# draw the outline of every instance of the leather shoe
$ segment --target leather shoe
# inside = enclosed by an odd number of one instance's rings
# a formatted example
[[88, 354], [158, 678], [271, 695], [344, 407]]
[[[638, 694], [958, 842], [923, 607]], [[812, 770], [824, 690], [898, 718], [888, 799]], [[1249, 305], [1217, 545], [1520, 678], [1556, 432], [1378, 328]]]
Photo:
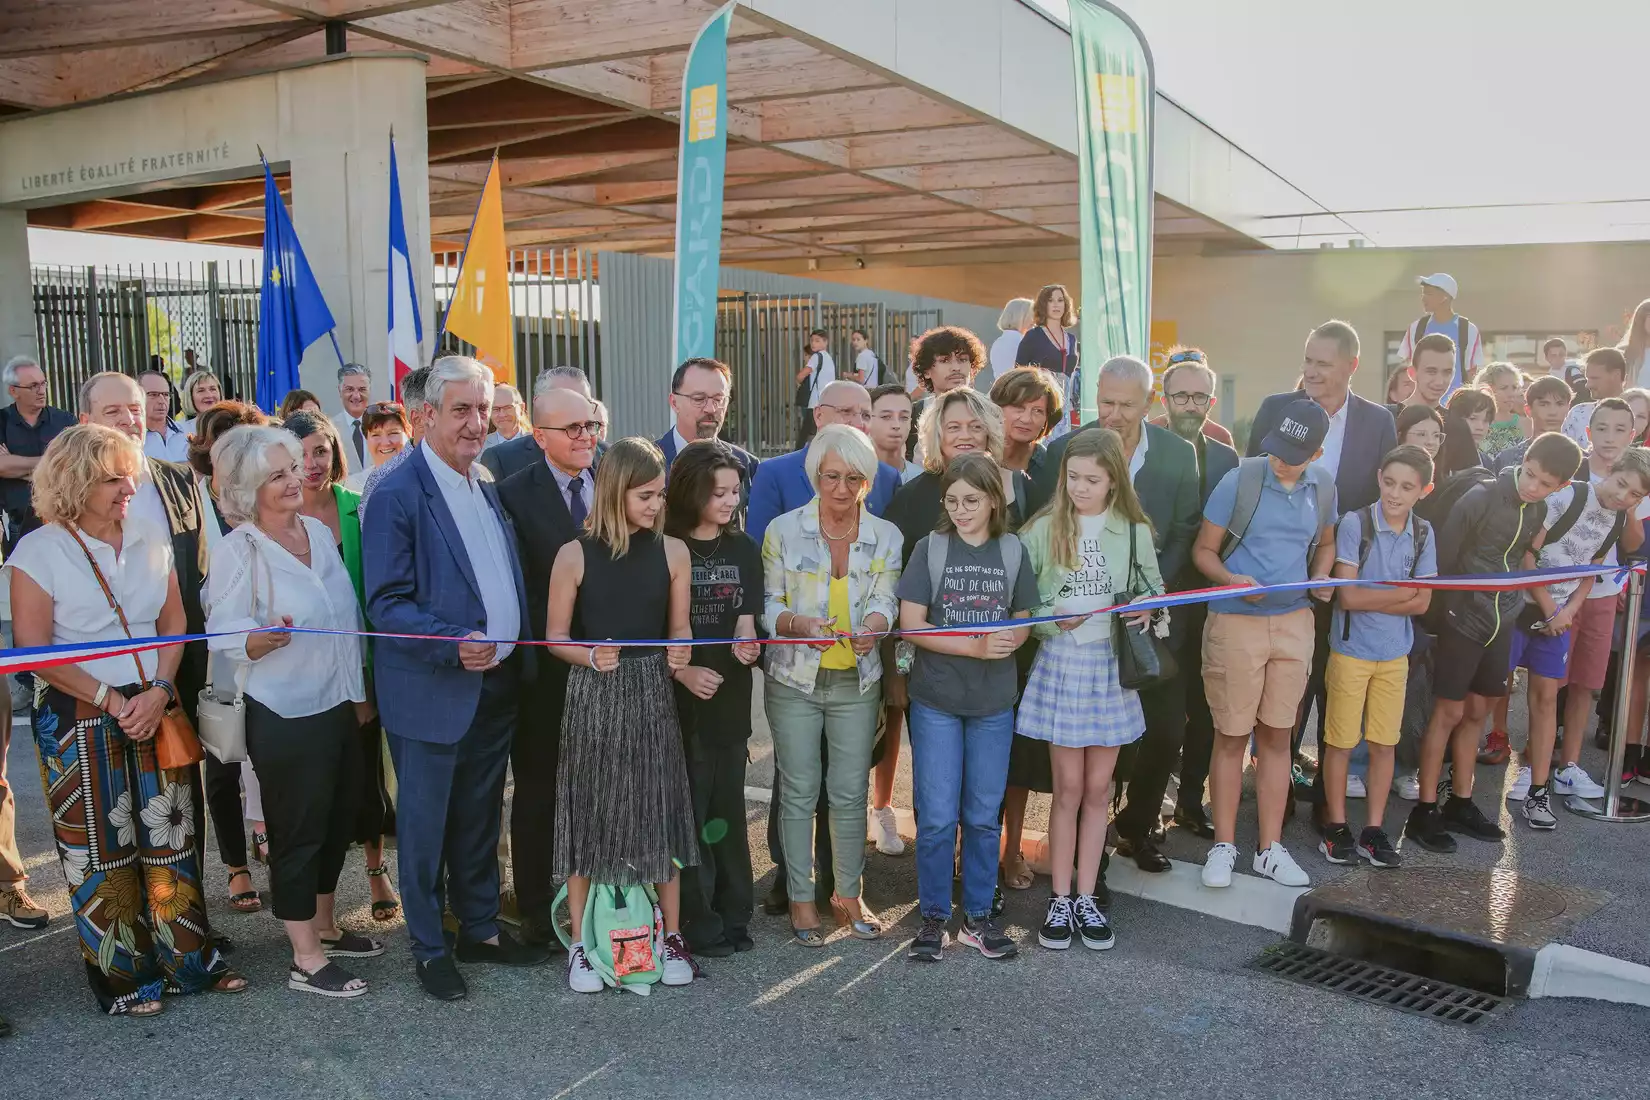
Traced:
[[1177, 807], [1173, 817], [1174, 824], [1178, 827], [1185, 829], [1202, 839], [1211, 840], [1216, 836], [1212, 821], [1205, 807], [1200, 806], [1193, 808]]
[[455, 1001], [467, 997], [466, 983], [458, 971], [451, 955], [444, 954], [416, 964], [416, 971], [419, 982], [428, 994], [441, 1001]]
[[782, 882], [774, 885], [763, 898], [762, 907], [765, 914], [772, 916], [785, 915], [789, 913], [789, 906], [788, 891]]
[[1132, 857], [1142, 872], [1161, 873], [1171, 870], [1172, 864], [1168, 857], [1161, 852], [1154, 840], [1148, 837], [1124, 838], [1120, 840], [1117, 850], [1119, 856]]
[[500, 929], [497, 944], [491, 944], [483, 942], [459, 940], [456, 952], [459, 961], [467, 963], [490, 963], [511, 966], [529, 966], [542, 964], [550, 955], [543, 945], [525, 945], [515, 940], [507, 931]]
[[722, 938], [710, 943], [695, 943], [690, 946], [691, 953], [696, 957], [703, 957], [718, 958], [732, 956], [736, 951], [736, 946], [734, 942], [726, 938]]
[[545, 947], [552, 953], [565, 950], [562, 946], [551, 918], [539, 915], [522, 917], [518, 930], [517, 938], [521, 944], [534, 947]]

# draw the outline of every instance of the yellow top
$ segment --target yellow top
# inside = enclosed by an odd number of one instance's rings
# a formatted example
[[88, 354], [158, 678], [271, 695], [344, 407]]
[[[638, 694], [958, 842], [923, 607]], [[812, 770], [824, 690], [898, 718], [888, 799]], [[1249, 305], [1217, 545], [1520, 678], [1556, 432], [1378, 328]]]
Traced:
[[[852, 629], [847, 577], [833, 577], [830, 582], [828, 600], [828, 617], [835, 620], [835, 629], [844, 631]], [[823, 654], [821, 660], [821, 668], [843, 670], [856, 668], [856, 659], [849, 642], [841, 641]]]

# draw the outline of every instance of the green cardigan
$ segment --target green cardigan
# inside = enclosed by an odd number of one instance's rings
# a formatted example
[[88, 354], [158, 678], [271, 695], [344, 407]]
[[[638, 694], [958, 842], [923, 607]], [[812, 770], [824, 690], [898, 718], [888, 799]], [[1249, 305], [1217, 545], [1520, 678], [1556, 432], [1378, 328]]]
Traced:
[[[1146, 594], [1162, 594], [1165, 589], [1160, 573], [1150, 523], [1132, 524], [1114, 510], [1108, 513], [1102, 532], [1100, 549], [1108, 564], [1119, 574], [1126, 570], [1130, 555], [1130, 527], [1133, 531], [1135, 559], [1140, 572], [1132, 583], [1123, 582], [1131, 598]], [[1027, 563], [1036, 571], [1040, 604], [1032, 613], [1033, 619], [1053, 615], [1060, 588], [1070, 569], [1052, 559], [1050, 540], [1051, 516], [1044, 514], [1019, 532]], [[1033, 633], [1039, 638], [1053, 638], [1061, 632], [1057, 623], [1044, 623], [1033, 627]]]
[[341, 556], [356, 592], [359, 604], [364, 613], [365, 608], [360, 517], [361, 495], [335, 482], [333, 489], [339, 513]]

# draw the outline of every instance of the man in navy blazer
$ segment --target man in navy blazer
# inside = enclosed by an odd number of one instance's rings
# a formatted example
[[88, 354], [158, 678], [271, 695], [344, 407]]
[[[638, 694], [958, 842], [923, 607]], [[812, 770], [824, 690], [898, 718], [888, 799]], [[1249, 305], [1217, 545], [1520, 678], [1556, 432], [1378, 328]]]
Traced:
[[[680, 451], [692, 441], [717, 438], [725, 423], [731, 393], [732, 371], [726, 364], [712, 358], [693, 358], [681, 363], [672, 375], [670, 401], [674, 416], [673, 428], [654, 442], [664, 454], [667, 483], [670, 469]], [[741, 493], [745, 501], [749, 499], [751, 483], [760, 462], [758, 458], [738, 446], [729, 444], [741, 466]]]
[[363, 569], [369, 622], [385, 633], [436, 636], [453, 641], [382, 638], [373, 647], [377, 697], [398, 782], [398, 856], [402, 901], [420, 982], [432, 996], [444, 1000], [462, 999], [467, 991], [443, 936], [440, 876], [445, 867], [448, 902], [460, 925], [455, 952], [461, 961], [525, 965], [548, 957], [542, 947], [523, 947], [498, 927], [499, 871], [496, 857], [505, 774], [517, 716], [518, 690], [530, 657], [512, 641], [528, 637], [531, 619], [514, 529], [492, 486], [472, 468], [484, 445], [494, 381], [490, 370], [474, 360], [453, 355], [434, 362], [426, 387], [425, 438], [416, 451], [380, 481], [363, 534]]
[[[777, 517], [802, 506], [816, 495], [807, 477], [804, 462], [808, 449], [804, 447], [761, 463], [752, 480], [744, 530], [760, 545], [767, 526]], [[840, 422], [865, 432], [871, 423], [871, 403], [869, 392], [862, 386], [849, 380], [838, 380], [828, 384], [821, 392], [818, 405], [811, 410], [816, 429]], [[874, 483], [865, 503], [873, 515], [881, 516], [900, 485], [900, 472], [885, 463], [880, 463]]]
[[[1316, 327], [1307, 338], [1302, 367], [1302, 383], [1299, 391], [1271, 395], [1262, 402], [1250, 430], [1247, 455], [1258, 456], [1261, 443], [1279, 423], [1284, 408], [1304, 394], [1330, 414], [1330, 427], [1319, 462], [1335, 476], [1338, 507], [1344, 513], [1369, 506], [1379, 498], [1378, 475], [1381, 458], [1397, 444], [1394, 416], [1385, 406], [1351, 393], [1351, 381], [1359, 363], [1359, 337], [1350, 324], [1332, 319]], [[1310, 680], [1301, 706], [1292, 742], [1297, 753], [1312, 705], [1316, 702], [1321, 726], [1325, 709], [1325, 674], [1329, 651], [1329, 633], [1332, 603], [1315, 602], [1317, 641]]]

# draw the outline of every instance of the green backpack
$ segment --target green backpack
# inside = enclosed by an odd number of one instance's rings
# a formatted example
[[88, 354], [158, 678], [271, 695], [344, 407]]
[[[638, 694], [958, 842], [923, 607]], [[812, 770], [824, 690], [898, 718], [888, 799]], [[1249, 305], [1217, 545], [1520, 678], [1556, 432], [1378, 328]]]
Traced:
[[[607, 987], [626, 989], [645, 996], [662, 977], [664, 964], [664, 925], [656, 894], [650, 883], [621, 886], [591, 882], [581, 924], [581, 940], [588, 961]], [[571, 950], [573, 944], [556, 915], [567, 903], [568, 893], [564, 884], [553, 902], [552, 923], [563, 946]]]

